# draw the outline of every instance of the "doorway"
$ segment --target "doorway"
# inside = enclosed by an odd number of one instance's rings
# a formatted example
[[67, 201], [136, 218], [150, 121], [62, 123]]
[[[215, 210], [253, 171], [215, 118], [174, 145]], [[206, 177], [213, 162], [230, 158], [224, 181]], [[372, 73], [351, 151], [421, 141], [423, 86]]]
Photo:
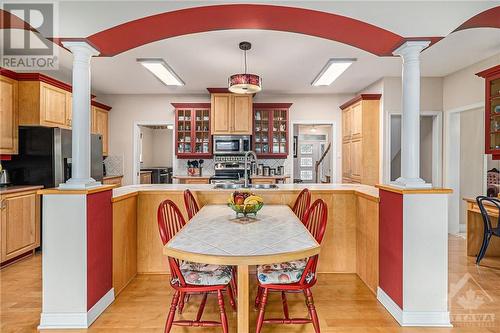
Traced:
[[333, 183], [333, 155], [332, 139], [333, 135], [333, 126], [330, 124], [293, 124], [293, 175], [294, 183]]
[[[423, 113], [420, 117], [420, 177], [427, 183], [433, 184], [436, 187], [441, 186], [441, 166], [442, 162], [441, 153], [441, 112], [429, 112]], [[388, 127], [389, 141], [389, 149], [386, 155], [386, 164], [389, 168], [388, 173], [389, 179], [385, 182], [393, 182], [401, 176], [401, 114], [390, 114]]]
[[[172, 178], [174, 161], [174, 144], [173, 135], [174, 125], [170, 123], [161, 123], [139, 122], [134, 125], [134, 143], [133, 184], [150, 183], [172, 183]], [[149, 172], [149, 176], [145, 174]]]

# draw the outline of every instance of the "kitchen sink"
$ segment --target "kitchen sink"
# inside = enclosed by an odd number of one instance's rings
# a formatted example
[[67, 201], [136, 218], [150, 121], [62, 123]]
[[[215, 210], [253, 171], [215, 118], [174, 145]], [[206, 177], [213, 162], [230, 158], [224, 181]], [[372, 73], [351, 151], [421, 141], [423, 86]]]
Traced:
[[242, 187], [242, 185], [238, 184], [224, 183], [214, 184], [214, 189], [238, 189]]
[[274, 184], [255, 184], [257, 185], [252, 185], [252, 188], [257, 189], [274, 189], [278, 188], [278, 185]]

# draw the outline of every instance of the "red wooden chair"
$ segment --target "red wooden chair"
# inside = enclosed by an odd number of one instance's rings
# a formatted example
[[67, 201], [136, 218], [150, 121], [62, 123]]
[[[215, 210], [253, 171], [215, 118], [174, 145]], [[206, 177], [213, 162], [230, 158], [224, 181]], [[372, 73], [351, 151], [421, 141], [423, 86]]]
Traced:
[[189, 220], [191, 220], [195, 214], [197, 214], [199, 210], [199, 207], [192, 193], [188, 188], [184, 192], [184, 201], [186, 210], [188, 214]]
[[[256, 302], [256, 306], [259, 310], [256, 328], [256, 333], [260, 333], [263, 324], [299, 324], [312, 323], [316, 333], [320, 332], [318, 316], [314, 305], [312, 293], [310, 288], [316, 283], [316, 268], [318, 260], [318, 255], [308, 258], [291, 262], [258, 266], [257, 270], [258, 284], [258, 290]], [[306, 213], [303, 221], [306, 227], [320, 245], [326, 229], [327, 217], [327, 206], [323, 200], [317, 199], [312, 205]], [[304, 294], [309, 314], [309, 318], [290, 318], [289, 313], [286, 295], [287, 292], [300, 292], [301, 290]], [[264, 319], [265, 311], [269, 291], [274, 291], [281, 292], [283, 307], [284, 318]]]
[[303, 218], [305, 214], [309, 208], [311, 200], [311, 194], [307, 188], [304, 188], [299, 194], [296, 200], [292, 209], [293, 211], [300, 220], [304, 222]]
[[[227, 318], [224, 305], [223, 291], [227, 291], [229, 296], [232, 307], [235, 308], [235, 305], [231, 288], [230, 283], [232, 275], [232, 268], [228, 266], [201, 264], [179, 260], [168, 256], [169, 265], [171, 274], [171, 285], [175, 290], [172, 300], [164, 331], [166, 333], [170, 332], [172, 325], [183, 326], [208, 327], [221, 326], [224, 333], [228, 333], [228, 327]], [[160, 236], [163, 244], [167, 244], [186, 223], [180, 211], [173, 201], [167, 199], [159, 205], [157, 213], [157, 218]], [[180, 320], [174, 321], [177, 305], [180, 313], [184, 304], [184, 298], [193, 294], [202, 294], [203, 297], [195, 320]], [[210, 293], [217, 293], [221, 321], [202, 321], [201, 319], [209, 292]]]

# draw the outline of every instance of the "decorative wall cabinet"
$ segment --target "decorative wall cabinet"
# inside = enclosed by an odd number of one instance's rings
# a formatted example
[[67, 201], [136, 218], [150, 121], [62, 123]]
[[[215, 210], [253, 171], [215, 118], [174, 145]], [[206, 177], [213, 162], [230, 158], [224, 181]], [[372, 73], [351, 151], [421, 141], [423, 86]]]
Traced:
[[18, 81], [1, 74], [0, 79], [0, 154], [18, 154]]
[[40, 196], [36, 194], [37, 190], [31, 190], [6, 194], [0, 196], [0, 235], [1, 240], [0, 259], [2, 263], [20, 256], [35, 249], [40, 246]]
[[253, 103], [253, 149], [259, 158], [286, 158], [288, 155], [288, 145], [289, 131], [288, 114], [291, 103]]
[[102, 136], [103, 152], [103, 156], [107, 156], [109, 152], [109, 130], [108, 111], [112, 108], [106, 105], [93, 101], [92, 100], [91, 113], [91, 123], [92, 121], [91, 132]]
[[500, 65], [498, 65], [476, 74], [477, 75], [485, 79], [485, 154], [492, 154], [492, 158], [495, 160], [500, 160]]
[[175, 108], [175, 139], [176, 145], [175, 152], [177, 157], [182, 159], [195, 158], [211, 158], [212, 154], [211, 119], [210, 103], [171, 103]]
[[373, 185], [379, 183], [379, 114], [380, 94], [362, 94], [340, 106], [342, 110], [342, 179], [344, 183], [359, 183]]
[[216, 135], [226, 135], [230, 134], [237, 135], [252, 135], [252, 95], [241, 95], [229, 93], [211, 93], [211, 134]]
[[72, 93], [62, 88], [43, 81], [37, 81], [19, 80], [19, 125], [34, 125], [52, 127], [71, 128], [71, 121], [72, 111], [71, 107], [72, 101]]

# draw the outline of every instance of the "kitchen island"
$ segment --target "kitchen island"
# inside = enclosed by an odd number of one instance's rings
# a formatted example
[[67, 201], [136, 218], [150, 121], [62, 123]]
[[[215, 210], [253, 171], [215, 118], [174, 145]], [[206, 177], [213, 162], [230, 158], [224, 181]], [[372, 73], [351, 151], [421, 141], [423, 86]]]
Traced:
[[[300, 191], [306, 187], [311, 191], [313, 201], [319, 198], [323, 199], [328, 206], [328, 222], [318, 266], [318, 273], [356, 273], [375, 294], [378, 283], [378, 240], [379, 204], [378, 189], [372, 186], [349, 184], [280, 184], [277, 189], [254, 190], [252, 191], [263, 197], [265, 204], [283, 204], [291, 207]], [[152, 274], [160, 274], [169, 273], [167, 259], [163, 254], [163, 246], [159, 236], [156, 217], [158, 205], [165, 199], [169, 199], [176, 203], [187, 220], [183, 199], [184, 189], [191, 189], [200, 207], [210, 204], [226, 204], [229, 194], [234, 190], [214, 189], [213, 185], [203, 184], [161, 184], [154, 185], [131, 185], [113, 189], [112, 205], [113, 209], [113, 287], [117, 295], [132, 280], [137, 273]]]

